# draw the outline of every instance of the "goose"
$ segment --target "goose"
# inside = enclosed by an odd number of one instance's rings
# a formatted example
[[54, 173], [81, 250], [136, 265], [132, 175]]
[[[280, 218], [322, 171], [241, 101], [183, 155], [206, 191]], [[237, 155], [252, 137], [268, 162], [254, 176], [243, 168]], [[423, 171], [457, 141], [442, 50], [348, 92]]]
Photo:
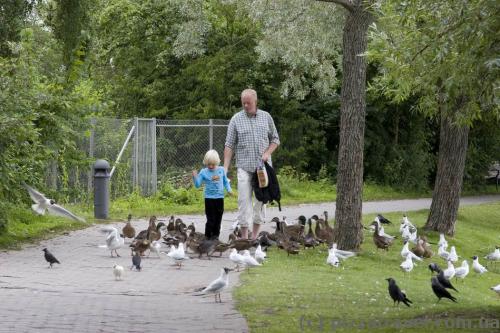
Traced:
[[123, 235], [119, 234], [118, 230], [114, 227], [112, 227], [108, 226], [100, 229], [101, 232], [106, 234], [107, 235], [106, 240], [106, 245], [101, 245], [98, 247], [102, 248], [106, 248], [111, 251], [111, 257], [113, 257], [113, 250], [116, 254], [118, 258], [121, 256], [117, 253], [117, 249], [121, 248], [124, 244], [124, 240]]
[[444, 270], [443, 271], [444, 277], [446, 277], [448, 279], [452, 279], [455, 274], [455, 269], [453, 263], [450, 261], [448, 261], [448, 267]]
[[242, 255], [241, 256], [235, 248], [233, 248], [229, 256], [229, 258], [232, 262], [236, 264], [235, 268], [239, 273], [239, 269], [240, 265], [244, 267], [245, 265], [245, 261]]
[[484, 267], [484, 266], [479, 263], [479, 260], [477, 256], [474, 256], [472, 257], [473, 261], [473, 270], [477, 273], [482, 275], [484, 273], [489, 271]]
[[414, 267], [414, 265], [412, 259], [412, 254], [410, 251], [406, 257], [405, 261], [404, 261], [400, 264], [400, 268], [406, 273], [408, 273], [412, 271]]
[[409, 242], [405, 241], [403, 247], [403, 248], [401, 251], [401, 255], [403, 258], [407, 258], [409, 256], [413, 259], [415, 260], [422, 261], [422, 258], [419, 257], [409, 250]]
[[265, 252], [263, 251], [262, 250], [261, 245], [259, 244], [256, 249], [254, 254], [256, 261], [262, 264], [267, 256]]
[[175, 260], [176, 264], [178, 267], [178, 269], [180, 269], [182, 265], [182, 261], [183, 261], [190, 258], [185, 255], [184, 245], [181, 241], [176, 249], [172, 244], [171, 249], [167, 255], [171, 258]]
[[463, 260], [462, 265], [459, 267], [455, 268], [455, 278], [457, 279], [459, 278], [463, 280], [468, 275], [469, 271], [469, 266], [467, 260]]

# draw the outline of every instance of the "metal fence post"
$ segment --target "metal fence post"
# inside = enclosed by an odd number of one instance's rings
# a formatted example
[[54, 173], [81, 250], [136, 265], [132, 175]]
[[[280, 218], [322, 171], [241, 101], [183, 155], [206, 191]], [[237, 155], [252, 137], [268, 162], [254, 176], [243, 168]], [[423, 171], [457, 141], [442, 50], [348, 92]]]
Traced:
[[151, 194], [156, 194], [157, 190], [157, 165], [156, 144], [156, 118], [152, 118], [151, 123], [151, 135], [152, 145], [151, 152], [152, 156], [151, 161], [151, 181], [152, 183]]
[[137, 117], [134, 117], [134, 125], [136, 129], [134, 138], [134, 142], [133, 163], [133, 175], [132, 173], [133, 181], [133, 191], [139, 185], [138, 170], [138, 162], [139, 158], [138, 154], [139, 146], [139, 142], [140, 130], [138, 124], [139, 124], [138, 119]]
[[209, 119], [209, 150], [212, 150], [213, 148], [213, 119]]

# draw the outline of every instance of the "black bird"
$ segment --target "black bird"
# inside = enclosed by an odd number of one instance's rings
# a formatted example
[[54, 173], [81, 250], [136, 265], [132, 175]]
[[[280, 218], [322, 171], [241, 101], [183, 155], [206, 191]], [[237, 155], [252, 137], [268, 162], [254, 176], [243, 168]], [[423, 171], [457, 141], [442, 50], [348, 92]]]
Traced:
[[137, 271], [141, 271], [141, 257], [139, 253], [138, 252], [134, 252], [134, 254], [132, 258], [132, 266], [130, 267], [131, 271], [135, 266], [135, 268]]
[[452, 289], [458, 292], [458, 290], [453, 286], [452, 285], [450, 281], [444, 276], [444, 272], [442, 271], [440, 271], [437, 276], [437, 278], [439, 282], [444, 288], [448, 289]]
[[406, 306], [410, 307], [410, 304], [412, 304], [412, 301], [407, 298], [405, 294], [400, 289], [397, 285], [395, 280], [392, 278], [387, 278], [388, 284], [389, 282], [388, 289], [389, 293], [394, 302], [394, 306], [395, 305], [397, 301], [399, 307], [399, 302], [403, 302]]
[[450, 294], [445, 288], [443, 285], [441, 285], [437, 277], [435, 276], [431, 278], [431, 283], [432, 289], [435, 295], [439, 298], [438, 302], [443, 298], [447, 298], [456, 303], [457, 302], [455, 297]]
[[378, 218], [380, 223], [385, 224], [391, 224], [393, 223], [380, 214], [377, 215]]
[[438, 273], [443, 270], [435, 263], [430, 263], [428, 266], [428, 267], [431, 272], [431, 274], [434, 272]]
[[49, 268], [52, 268], [52, 265], [55, 263], [60, 264], [60, 262], [51, 254], [47, 248], [45, 248], [43, 249], [45, 260], [50, 263]]

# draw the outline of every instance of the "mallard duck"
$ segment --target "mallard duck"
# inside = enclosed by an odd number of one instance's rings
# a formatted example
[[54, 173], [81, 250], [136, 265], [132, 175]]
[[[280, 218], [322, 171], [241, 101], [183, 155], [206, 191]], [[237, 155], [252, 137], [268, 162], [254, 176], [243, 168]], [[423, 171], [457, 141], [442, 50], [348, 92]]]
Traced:
[[425, 236], [421, 236], [420, 238], [422, 241], [422, 245], [424, 249], [424, 252], [423, 257], [426, 258], [431, 258], [433, 255], [434, 254], [430, 247], [429, 242], [428, 244], [427, 239]]
[[300, 244], [297, 242], [287, 240], [283, 240], [281, 243], [281, 247], [287, 252], [288, 256], [291, 254], [295, 255], [299, 254], [300, 250]]
[[208, 259], [210, 260], [211, 255], [215, 250], [218, 240], [214, 239], [204, 239], [198, 246], [195, 252], [199, 254], [199, 258], [200, 260], [203, 254], [207, 254]]
[[420, 238], [419, 238], [417, 242], [417, 245], [410, 250], [417, 256], [420, 257], [424, 257], [425, 252], [425, 248], [423, 246], [424, 241]]
[[393, 241], [389, 239], [379, 235], [379, 230], [378, 225], [375, 221], [371, 224], [375, 226], [375, 231], [373, 234], [373, 239], [374, 243], [378, 250], [379, 249], [383, 249], [387, 251], [388, 251], [389, 247], [392, 245]]
[[169, 220], [169, 222], [167, 226], [167, 233], [173, 233], [175, 230], [175, 226], [174, 222], [175, 220], [173, 215], [172, 215]]
[[312, 222], [310, 217], [307, 222], [309, 227], [308, 232], [305, 236], [303, 242], [304, 247], [313, 247], [313, 248], [318, 245], [319, 245], [319, 243], [316, 239], [312, 230]]
[[229, 244], [229, 248], [233, 248], [238, 250], [239, 251], [247, 250], [251, 248], [252, 247], [256, 247], [259, 243], [259, 241], [257, 240], [239, 239], [238, 239], [231, 241]]
[[261, 231], [259, 234], [258, 238], [260, 246], [269, 247], [273, 245], [276, 245], [276, 242], [270, 239], [270, 233], [266, 231]]
[[175, 228], [178, 232], [179, 231], [185, 232], [187, 228], [187, 227], [180, 218], [177, 218], [175, 221]]
[[130, 246], [131, 250], [132, 248], [132, 253], [135, 252], [139, 253], [142, 257], [143, 256], [145, 251], [149, 249], [150, 249], [150, 244], [151, 244], [150, 240], [146, 239], [135, 239]]
[[286, 225], [286, 221], [283, 226], [283, 230], [285, 235], [290, 239], [296, 241], [300, 241], [303, 239], [306, 221], [306, 220], [305, 216], [301, 215], [298, 219], [299, 223], [294, 225]]
[[136, 230], [135, 229], [131, 224], [132, 215], [130, 213], [127, 218], [127, 220], [126, 224], [122, 229], [122, 234], [123, 234], [125, 238], [134, 238], [136, 234]]
[[148, 238], [151, 242], [160, 240], [161, 236], [161, 228], [166, 226], [165, 225], [163, 222], [161, 222], [156, 225], [156, 229], [152, 230], [149, 230]]
[[318, 218], [317, 215], [313, 215], [312, 219], [316, 219], [316, 226], [315, 231], [317, 239], [321, 241], [322, 242], [326, 242], [330, 247], [333, 242], [333, 229], [330, 227], [327, 228], [325, 224], [325, 220], [322, 218]]
[[219, 241], [215, 247], [214, 253], [215, 252], [219, 252], [219, 256], [221, 257], [223, 252], [227, 251], [229, 249], [229, 245], [228, 243], [224, 243]]

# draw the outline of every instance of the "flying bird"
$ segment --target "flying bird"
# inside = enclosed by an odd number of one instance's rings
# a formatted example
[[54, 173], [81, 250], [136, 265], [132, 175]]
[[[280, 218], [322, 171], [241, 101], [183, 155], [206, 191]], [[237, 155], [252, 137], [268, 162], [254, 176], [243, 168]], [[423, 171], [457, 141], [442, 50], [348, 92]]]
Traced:
[[52, 268], [52, 265], [55, 263], [60, 264], [60, 262], [56, 259], [52, 253], [51, 254], [47, 248], [44, 248], [43, 250], [45, 259], [48, 263], [49, 261], [49, 268]]
[[115, 280], [122, 280], [122, 276], [124, 271], [124, 268], [122, 266], [115, 264], [113, 267], [113, 273], [115, 277]]
[[61, 206], [56, 204], [55, 200], [46, 198], [44, 194], [31, 187], [26, 184], [23, 185], [27, 190], [30, 196], [34, 203], [31, 207], [34, 212], [40, 215], [44, 215], [47, 210], [49, 214], [68, 218], [81, 222], [86, 222], [83, 218], [79, 217], [67, 210]]
[[396, 305], [396, 301], [398, 303], [398, 307], [400, 302], [403, 302], [406, 306], [410, 307], [410, 304], [412, 304], [412, 301], [408, 299], [405, 293], [401, 291], [399, 287], [397, 286], [396, 281], [392, 278], [387, 278], [388, 284], [388, 288], [389, 294], [393, 300], [394, 301], [394, 305]]
[[434, 293], [438, 298], [438, 302], [443, 298], [447, 298], [456, 303], [457, 302], [455, 297], [450, 294], [445, 288], [445, 287], [441, 285], [437, 277], [435, 276], [431, 278], [431, 286]]
[[114, 227], [107, 226], [100, 229], [101, 233], [107, 234], [106, 239], [106, 245], [101, 245], [98, 247], [102, 248], [106, 248], [111, 251], [111, 257], [113, 257], [113, 250], [116, 254], [118, 258], [121, 256], [117, 253], [117, 249], [121, 248], [124, 244], [124, 240], [123, 235], [119, 234], [118, 230]]
[[229, 283], [228, 280], [228, 275], [230, 271], [232, 271], [233, 270], [225, 267], [221, 269], [221, 273], [219, 277], [210, 283], [207, 287], [199, 289], [196, 291], [200, 291], [205, 294], [206, 294], [210, 293], [215, 295], [215, 301], [217, 304], [217, 298], [219, 301], [219, 303], [222, 303], [220, 296], [221, 291], [227, 287]]

